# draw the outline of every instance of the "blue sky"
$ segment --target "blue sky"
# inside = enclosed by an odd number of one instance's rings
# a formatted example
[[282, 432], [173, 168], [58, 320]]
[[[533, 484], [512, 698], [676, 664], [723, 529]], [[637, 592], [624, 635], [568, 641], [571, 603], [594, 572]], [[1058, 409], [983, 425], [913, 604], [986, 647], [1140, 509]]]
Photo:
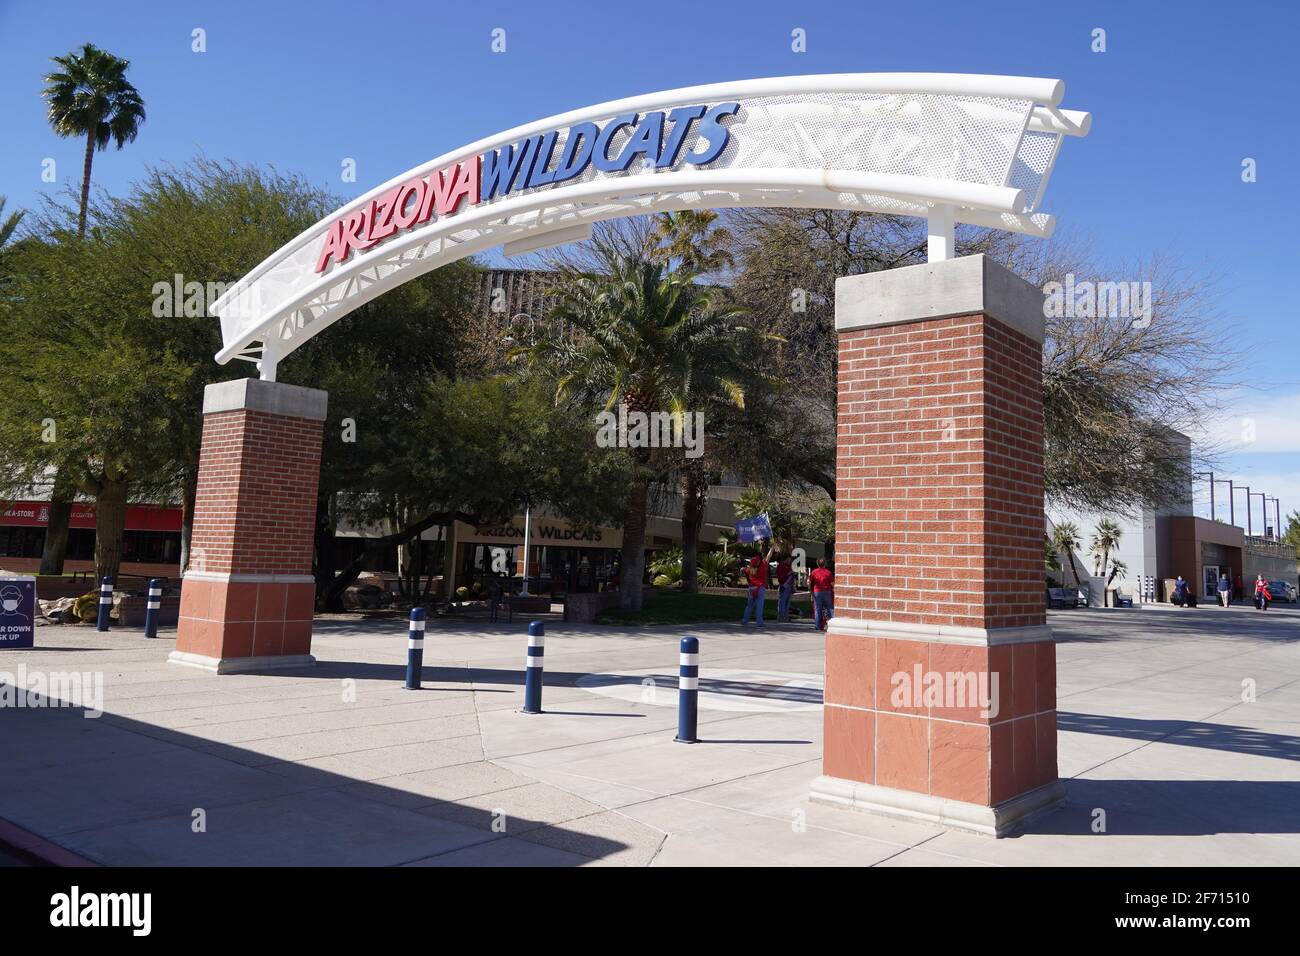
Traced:
[[[1221, 470], [1281, 498], [1284, 509], [1300, 509], [1300, 373], [1293, 358], [1299, 325], [1289, 285], [1300, 263], [1294, 240], [1275, 231], [1300, 211], [1295, 109], [1299, 96], [1293, 44], [1300, 18], [1292, 4], [1156, 3], [932, 2], [924, 5], [851, 2], [654, 2], [438, 5], [400, 0], [383, 6], [358, 2], [101, 2], [0, 0], [0, 114], [4, 119], [0, 190], [13, 208], [34, 205], [41, 193], [79, 182], [82, 143], [55, 138], [45, 122], [40, 92], [49, 57], [90, 41], [132, 61], [130, 76], [145, 98], [149, 118], [136, 144], [96, 155], [93, 181], [120, 192], [150, 164], [185, 161], [196, 154], [270, 164], [353, 196], [448, 149], [527, 121], [615, 97], [707, 82], [769, 75], [886, 71], [967, 72], [1059, 77], [1066, 81], [1065, 107], [1094, 113], [1091, 136], [1066, 142], [1045, 204], [1067, 231], [1079, 231], [1118, 263], [1159, 252], [1218, 275], [1219, 309], [1233, 321], [1241, 343], [1258, 343], [1246, 373], [1251, 384], [1231, 416], [1204, 425], [1235, 443]], [[1257, 160], [1259, 181], [1245, 185], [1239, 173], [1245, 156]], [[344, 156], [357, 160], [356, 184], [339, 181]], [[1256, 442], [1239, 443], [1242, 417], [1254, 418]], [[191, 52], [191, 30], [206, 30], [207, 53]], [[40, 181], [45, 158], [56, 160], [59, 183]], [[490, 51], [492, 29], [506, 30], [506, 53]], [[791, 52], [794, 28], [806, 30], [807, 53]], [[1106, 30], [1106, 53], [1091, 52], [1091, 32]]]

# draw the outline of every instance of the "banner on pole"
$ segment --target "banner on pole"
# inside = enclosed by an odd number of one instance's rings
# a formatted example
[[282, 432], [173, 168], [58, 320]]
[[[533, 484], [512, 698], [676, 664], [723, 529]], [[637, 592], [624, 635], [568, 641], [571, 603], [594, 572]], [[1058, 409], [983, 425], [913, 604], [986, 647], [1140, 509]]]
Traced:
[[738, 542], [750, 542], [765, 538], [772, 538], [772, 533], [768, 514], [764, 513], [753, 518], [740, 521], [736, 523], [735, 528]]

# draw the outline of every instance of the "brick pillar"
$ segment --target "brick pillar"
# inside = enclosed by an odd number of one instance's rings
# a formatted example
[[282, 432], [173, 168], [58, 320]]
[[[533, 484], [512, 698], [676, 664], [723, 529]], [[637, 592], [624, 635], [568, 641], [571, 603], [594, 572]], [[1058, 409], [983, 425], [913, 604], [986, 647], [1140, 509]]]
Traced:
[[205, 390], [202, 440], [189, 569], [184, 574], [176, 647], [169, 660], [222, 673], [309, 665], [315, 587], [312, 570], [315, 513], [327, 393], [320, 390], [254, 379], [242, 379], [209, 385]]
[[812, 799], [999, 836], [1028, 814], [1054, 804], [1063, 795], [1056, 764], [1055, 647], [1045, 617], [1042, 356], [1044, 325], [1041, 291], [982, 255], [837, 280], [836, 325], [839, 336], [835, 611], [826, 639], [823, 775], [813, 785]]

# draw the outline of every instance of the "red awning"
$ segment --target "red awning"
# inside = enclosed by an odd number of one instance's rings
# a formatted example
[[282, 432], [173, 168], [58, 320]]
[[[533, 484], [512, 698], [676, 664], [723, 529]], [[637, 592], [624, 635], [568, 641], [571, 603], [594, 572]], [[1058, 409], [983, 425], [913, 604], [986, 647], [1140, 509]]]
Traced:
[[[132, 531], [159, 531], [180, 532], [182, 512], [181, 507], [173, 507], [150, 505], [128, 505], [125, 528]], [[0, 526], [30, 526], [43, 527], [47, 525], [49, 502], [37, 501], [15, 501], [0, 514]], [[74, 528], [94, 529], [95, 525], [95, 504], [86, 502], [74, 502], [69, 527]]]

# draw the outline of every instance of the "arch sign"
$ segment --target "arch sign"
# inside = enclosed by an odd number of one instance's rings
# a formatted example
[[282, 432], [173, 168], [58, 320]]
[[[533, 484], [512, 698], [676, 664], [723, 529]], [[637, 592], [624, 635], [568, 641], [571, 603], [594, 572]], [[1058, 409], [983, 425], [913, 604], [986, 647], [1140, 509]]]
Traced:
[[699, 86], [613, 101], [517, 127], [430, 160], [349, 203], [278, 250], [219, 298], [211, 308], [221, 321], [223, 346], [216, 359], [257, 361], [262, 379], [274, 381], [278, 360], [351, 311], [412, 277], [501, 244], [507, 257], [587, 238], [595, 221], [692, 208], [795, 207], [857, 210], [928, 218], [930, 260], [951, 258], [954, 223], [961, 222], [1043, 237], [1051, 235], [1055, 220], [1040, 207], [1063, 137], [1088, 134], [1090, 114], [1060, 109], [1065, 84], [1053, 79], [951, 74], [842, 74], [762, 79]]

